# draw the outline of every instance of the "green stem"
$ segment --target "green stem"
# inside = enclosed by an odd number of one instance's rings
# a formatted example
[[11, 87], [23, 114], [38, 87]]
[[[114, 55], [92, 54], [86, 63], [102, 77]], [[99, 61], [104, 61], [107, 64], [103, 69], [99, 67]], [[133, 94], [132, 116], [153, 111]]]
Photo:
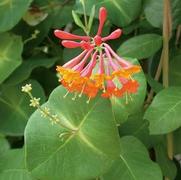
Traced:
[[[44, 113], [45, 115], [55, 122], [56, 122], [56, 118], [51, 115], [51, 114], [46, 112], [40, 105], [35, 106], [40, 110], [40, 112]], [[77, 130], [78, 129], [73, 129], [69, 127], [60, 121], [57, 123], [62, 127], [72, 132], [76, 132]], [[32, 94], [29, 92], [28, 93], [29, 96], [32, 100], [34, 98]]]
[[[57, 119], [50, 114], [45, 112], [47, 111], [43, 111], [45, 110], [40, 106], [37, 106], [38, 109], [42, 112], [48, 117], [54, 121], [57, 121], [55, 120]], [[72, 129], [64, 124], [60, 121], [57, 123], [62, 127], [72, 132], [75, 131], [76, 133], [77, 130]]]

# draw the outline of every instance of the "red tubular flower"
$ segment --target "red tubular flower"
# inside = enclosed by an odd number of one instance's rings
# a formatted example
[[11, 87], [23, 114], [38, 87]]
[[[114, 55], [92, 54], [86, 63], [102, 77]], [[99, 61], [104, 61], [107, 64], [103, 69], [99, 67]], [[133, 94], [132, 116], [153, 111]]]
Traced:
[[107, 10], [103, 7], [101, 7], [99, 11], [99, 25], [97, 35], [100, 36], [102, 32], [103, 27], [107, 17]]
[[[89, 99], [88, 101], [96, 96], [98, 92], [101, 92], [101, 96], [104, 98], [109, 98], [113, 96], [121, 97], [125, 94], [127, 98], [127, 96], [137, 92], [139, 85], [137, 81], [133, 79], [132, 75], [141, 71], [141, 67], [137, 65], [134, 65], [122, 58], [118, 56], [106, 42], [108, 40], [116, 39], [120, 37], [122, 33], [122, 29], [118, 29], [114, 31], [109, 35], [105, 37], [101, 37], [102, 30], [107, 16], [107, 12], [105, 8], [101, 7], [99, 13], [99, 24], [98, 31], [95, 37], [84, 36], [80, 36], [59, 30], [55, 30], [55, 36], [63, 40], [62, 45], [67, 48], [82, 48], [83, 52], [79, 55], [68, 62], [62, 66], [57, 66], [57, 70], [61, 77], [60, 81], [63, 86], [70, 92], [75, 92], [74, 100], [78, 93], [80, 97], [83, 94], [87, 95]], [[71, 41], [76, 40], [78, 41]]]
[[113, 31], [109, 36], [102, 38], [102, 42], [103, 40], [104, 42], [108, 40], [111, 40], [116, 39], [120, 37], [122, 33], [122, 30], [120, 29], [116, 29], [118, 30]]
[[59, 30], [55, 30], [54, 32], [55, 36], [61, 39], [65, 39], [70, 40], [72, 39], [77, 40], [83, 40], [87, 41], [90, 40], [90, 37], [86, 36], [80, 36], [76, 35], [63, 31]]
[[74, 48], [81, 47], [81, 43], [73, 41], [68, 40], [64, 40], [63, 42], [62, 40], [62, 45], [67, 48]]

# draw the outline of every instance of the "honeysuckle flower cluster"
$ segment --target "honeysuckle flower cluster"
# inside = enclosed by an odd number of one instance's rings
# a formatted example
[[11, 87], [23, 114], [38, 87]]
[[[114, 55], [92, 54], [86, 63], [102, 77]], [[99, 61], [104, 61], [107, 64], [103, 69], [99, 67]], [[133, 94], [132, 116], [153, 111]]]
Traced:
[[79, 94], [80, 97], [83, 94], [87, 95], [89, 99], [94, 98], [100, 90], [102, 98], [109, 98], [113, 96], [121, 97], [125, 94], [129, 94], [136, 93], [138, 89], [139, 85], [137, 81], [133, 79], [132, 75], [141, 71], [140, 66], [131, 64], [131, 63], [118, 56], [106, 42], [106, 41], [116, 39], [120, 37], [122, 33], [122, 29], [118, 29], [114, 31], [109, 35], [105, 37], [101, 36], [104, 24], [107, 16], [107, 12], [105, 8], [101, 7], [99, 11], [99, 25], [97, 33], [95, 37], [83, 36], [76, 35], [60, 30], [55, 30], [54, 33], [56, 37], [62, 39], [62, 45], [66, 48], [77, 48], [79, 47], [83, 49], [82, 53], [68, 62], [62, 66], [57, 66], [57, 70], [60, 75], [60, 81], [63, 86], [70, 92], [75, 92], [75, 96], [73, 99]]

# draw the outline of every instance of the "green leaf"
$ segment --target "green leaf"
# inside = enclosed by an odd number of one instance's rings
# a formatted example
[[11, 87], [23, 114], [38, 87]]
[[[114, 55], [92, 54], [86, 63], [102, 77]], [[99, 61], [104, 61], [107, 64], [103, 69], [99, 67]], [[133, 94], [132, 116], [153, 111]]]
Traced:
[[27, 10], [29, 6], [32, 1], [33, 0], [18, 0], [20, 1], [14, 0], [1, 0], [0, 3], [0, 32], [4, 32], [11, 29], [12, 28], [16, 25], [25, 13]]
[[158, 1], [152, 0], [145, 0], [145, 2], [144, 11], [147, 19], [153, 26], [157, 27], [162, 28], [163, 11], [163, 0], [156, 0]]
[[[98, 0], [100, 1], [94, 0], [86, 0], [85, 6], [87, 7], [91, 7], [95, 4], [97, 11], [100, 7], [105, 6], [108, 11], [108, 19], [114, 24], [118, 26], [125, 26], [129, 24], [138, 17], [141, 10], [142, 3], [141, 0], [131, 0], [127, 1], [113, 0], [110, 1], [106, 0]], [[77, 0], [77, 9], [80, 13], [82, 10], [82, 9], [80, 1]], [[86, 10], [89, 15], [90, 13], [91, 8], [87, 8]]]
[[27, 79], [31, 74], [31, 73], [35, 68], [40, 67], [51, 68], [49, 67], [53, 66], [58, 59], [58, 57], [51, 58], [43, 57], [33, 57], [29, 59], [28, 60], [23, 62], [12, 74], [6, 81], [5, 83], [8, 85], [15, 85], [22, 82], [23, 81]]
[[142, 35], [136, 36], [126, 41], [119, 47], [118, 52], [121, 56], [131, 57], [133, 58], [142, 59], [147, 58], [153, 55], [154, 54], [161, 48], [162, 44], [162, 38], [160, 35], [154, 34], [146, 34]]
[[[120, 98], [113, 97], [111, 100], [113, 109], [113, 111], [116, 121], [118, 124], [122, 123], [127, 120], [128, 116], [137, 112], [141, 110], [139, 109], [143, 106], [144, 98], [145, 100], [146, 90], [146, 80], [143, 72], [141, 72], [139, 73], [134, 75], [133, 78], [138, 81], [139, 85], [138, 92], [135, 94], [131, 95], [131, 96], [133, 100], [130, 99], [128, 104], [126, 104], [126, 98], [125, 96]], [[126, 58], [124, 58], [130, 61], [134, 64], [139, 64], [139, 63], [136, 59]]]
[[92, 26], [95, 14], [95, 5], [92, 6], [94, 7], [92, 7], [89, 19], [88, 24], [88, 28], [90, 32]]
[[78, 131], [64, 139], [60, 138], [60, 134], [67, 132], [58, 124], [52, 126], [48, 119], [46, 119], [40, 116], [40, 111], [37, 111], [33, 114], [28, 122], [25, 132], [25, 144], [27, 159], [27, 166], [36, 178], [44, 178], [57, 180], [61, 179], [68, 180], [72, 179], [76, 180], [85, 179], [91, 179], [100, 175], [106, 171], [111, 166], [113, 159], [117, 158], [119, 154], [119, 137], [115, 123], [113, 119], [110, 102], [109, 101], [98, 97], [86, 104], [87, 97], [79, 98], [72, 102], [72, 95], [68, 95], [65, 99], [63, 97], [67, 91], [62, 87], [57, 87], [52, 93], [48, 101], [44, 106], [50, 108], [51, 113], [56, 114], [64, 123], [73, 128], [78, 128]]
[[0, 180], [33, 180], [33, 178], [32, 178], [27, 170], [23, 170], [19, 169], [21, 170], [13, 169], [13, 170], [11, 169], [9, 170], [3, 171], [0, 175]]
[[0, 155], [1, 155], [7, 151], [7, 149], [8, 151], [10, 147], [8, 142], [4, 137], [0, 135]]
[[120, 139], [120, 156], [118, 160], [114, 162], [113, 166], [111, 168], [108, 173], [105, 174], [104, 179], [105, 180], [146, 180], [162, 180], [162, 176], [161, 171], [159, 167], [156, 163], [152, 162], [145, 147], [144, 146], [139, 140], [131, 136], [126, 136]]
[[32, 180], [32, 179], [29, 172], [25, 169], [25, 165], [24, 150], [22, 149], [13, 149], [15, 150], [10, 150], [6, 151], [3, 155], [0, 155], [1, 160], [0, 163], [0, 180]]
[[2, 83], [16, 68], [20, 65], [22, 60], [21, 56], [23, 49], [23, 44], [20, 36], [12, 35], [14, 34], [2, 33], [4, 34], [0, 34], [0, 71], [0, 83]]
[[[145, 0], [145, 3], [144, 10], [147, 20], [155, 27], [162, 28], [163, 16], [163, 0]], [[173, 28], [176, 28], [177, 26], [177, 25], [181, 24], [181, 12], [180, 14], [181, 8], [181, 1], [179, 0], [172, 0], [171, 2], [170, 0], [171, 5], [171, 9], [173, 24]]]
[[129, 135], [134, 136], [143, 142], [144, 145], [148, 148], [150, 148], [157, 144], [161, 142], [162, 138], [161, 136], [151, 135], [149, 133], [149, 128], [148, 130], [149, 122], [147, 120], [143, 119], [144, 112], [138, 112], [130, 116], [129, 117], [126, 122], [123, 123], [119, 128], [119, 132], [120, 136], [127, 136]]
[[180, 69], [181, 65], [181, 61], [180, 58], [181, 60], [181, 55], [179, 55], [174, 57], [173, 57], [170, 62], [169, 67], [169, 79], [170, 85], [177, 86], [181, 86], [181, 73]]
[[155, 92], [157, 93], [161, 91], [162, 89], [163, 91], [163, 87], [164, 88], [162, 84], [152, 78], [151, 75], [147, 74], [146, 77], [147, 81], [151, 87], [154, 91]]
[[139, 28], [139, 22], [137, 21], [133, 21], [132, 23], [125, 27], [124, 26], [122, 30], [123, 30], [124, 35], [128, 35], [138, 28]]
[[85, 32], [85, 27], [79, 17], [76, 13], [76, 12], [72, 10], [72, 15], [75, 22], [77, 26], [78, 26], [84, 30]]
[[181, 87], [171, 87], [161, 91], [157, 94], [149, 107], [145, 113], [145, 114], [144, 118], [148, 120], [150, 123], [149, 129], [151, 134], [163, 134], [168, 133], [173, 131], [181, 126], [181, 118], [180, 120], [181, 114], [181, 110], [180, 112], [181, 104]]
[[154, 149], [156, 153], [156, 160], [157, 162], [160, 166], [164, 176], [169, 178], [171, 180], [175, 180], [176, 174], [177, 174], [177, 170], [175, 165], [173, 161], [172, 161], [168, 158], [166, 146], [165, 148], [164, 145], [160, 143], [159, 145], [158, 143], [158, 145], [154, 147]]
[[66, 5], [68, 6], [63, 6], [65, 7], [61, 8], [61, 11], [59, 8], [55, 9], [56, 11], [54, 17], [53, 24], [53, 28], [61, 28], [67, 24], [73, 22], [72, 14], [71, 12], [73, 8], [71, 5]]
[[[18, 135], [23, 135], [24, 129], [28, 119], [34, 110], [34, 108], [30, 107], [29, 104], [29, 98], [26, 93], [21, 92], [21, 86], [26, 84], [24, 83], [23, 84], [19, 84], [15, 86], [8, 86], [4, 85], [0, 87], [0, 93], [1, 91], [0, 98], [0, 112], [1, 116], [0, 121], [0, 132], [7, 135], [17, 136]], [[31, 83], [33, 88], [32, 94], [36, 97], [40, 97], [42, 104], [45, 100], [45, 97], [44, 92], [42, 88], [38, 82], [32, 80], [32, 81], [25, 82], [27, 83]]]

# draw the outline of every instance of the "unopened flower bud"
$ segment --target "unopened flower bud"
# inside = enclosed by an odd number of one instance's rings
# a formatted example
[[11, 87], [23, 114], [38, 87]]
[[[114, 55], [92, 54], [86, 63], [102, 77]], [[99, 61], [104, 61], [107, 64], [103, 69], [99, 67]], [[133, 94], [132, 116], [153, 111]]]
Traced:
[[63, 31], [59, 30], [55, 30], [54, 32], [55, 36], [61, 39], [65, 39], [69, 40], [73, 39], [76, 40], [74, 39], [81, 40], [85, 40], [86, 41], [90, 39], [90, 37], [88, 36], [82, 36], [76, 35]]
[[99, 26], [97, 34], [98, 35], [100, 36], [102, 32], [103, 26], [107, 17], [107, 10], [103, 7], [101, 7], [99, 11]]
[[27, 84], [24, 86], [22, 86], [22, 92], [28, 93], [29, 92], [32, 90], [32, 85], [31, 84]]
[[102, 38], [102, 41], [105, 41], [119, 38], [121, 36], [122, 32], [122, 30], [120, 29], [116, 29], [118, 30], [113, 31], [109, 36]]
[[99, 21], [102, 23], [104, 23], [107, 17], [107, 11], [105, 7], [101, 7], [99, 11]]
[[76, 48], [81, 46], [81, 44], [77, 42], [74, 41], [64, 40], [63, 39], [62, 44], [63, 46], [67, 48]]
[[40, 102], [39, 104], [40, 98], [35, 98], [34, 96], [34, 98], [30, 100], [30, 106], [35, 107], [39, 106]]

